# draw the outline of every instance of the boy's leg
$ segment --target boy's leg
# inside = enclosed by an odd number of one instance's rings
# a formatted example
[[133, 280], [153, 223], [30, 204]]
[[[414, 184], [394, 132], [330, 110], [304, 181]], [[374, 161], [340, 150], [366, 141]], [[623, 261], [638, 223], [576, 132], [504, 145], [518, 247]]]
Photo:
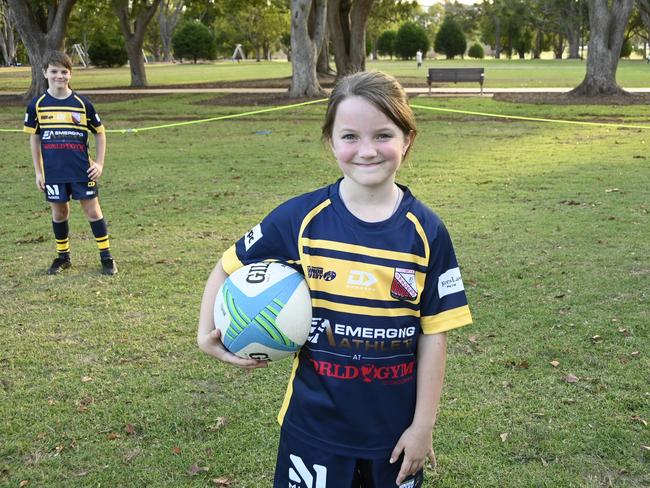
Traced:
[[103, 216], [97, 196], [91, 199], [79, 199], [80, 203], [88, 220], [97, 244], [100, 255], [100, 259], [102, 263], [102, 273], [110, 275], [117, 273], [117, 268], [111, 255], [110, 248], [109, 236], [106, 222]]
[[69, 206], [68, 202], [55, 202], [49, 201], [52, 212], [52, 226], [56, 244], [57, 255], [46, 274], [58, 274], [61, 270], [71, 267], [70, 255], [69, 232], [68, 218], [69, 216]]
[[278, 453], [273, 488], [360, 488], [356, 466], [356, 459], [335, 455], [305, 443], [298, 438], [287, 433], [282, 428]]

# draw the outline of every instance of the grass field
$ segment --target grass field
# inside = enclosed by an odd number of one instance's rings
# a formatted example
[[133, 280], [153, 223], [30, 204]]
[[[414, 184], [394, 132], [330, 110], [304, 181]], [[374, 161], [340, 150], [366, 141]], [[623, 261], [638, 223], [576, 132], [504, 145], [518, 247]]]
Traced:
[[[339, 172], [317, 139], [324, 106], [317, 105], [252, 117], [130, 134], [109, 134], [107, 164], [100, 197], [110, 225], [112, 247], [121, 272], [111, 279], [100, 275], [94, 240], [77, 205], [71, 217], [73, 265], [62, 277], [43, 274], [54, 254], [47, 206], [35, 188], [26, 135], [0, 132], [0, 180], [6, 196], [1, 200], [0, 255], [3, 348], [0, 357], [0, 486], [31, 486], [218, 486], [264, 488], [271, 485], [278, 433], [275, 420], [291, 366], [287, 359], [250, 374], [218, 363], [197, 351], [195, 331], [203, 283], [223, 250], [282, 200], [333, 181]], [[426, 472], [426, 487], [648, 486], [650, 400], [648, 347], [650, 254], [648, 130], [569, 126], [445, 114], [417, 109], [420, 133], [410, 160], [398, 178], [445, 220], [455, 241], [475, 324], [450, 334], [448, 368], [434, 440], [439, 466]], [[98, 109], [109, 129], [133, 128], [244, 111], [251, 108], [214, 106], [215, 95], [175, 95], [98, 104]], [[647, 107], [531, 106], [481, 99], [421, 99], [416, 104], [470, 110], [591, 121], [647, 123]], [[0, 128], [20, 128], [23, 108], [4, 107], [0, 115]]]
[[[485, 88], [510, 87], [520, 88], [555, 87], [575, 87], [583, 80], [586, 69], [586, 62], [577, 60], [446, 60], [425, 60], [423, 69], [417, 70], [414, 61], [368, 61], [367, 69], [385, 71], [411, 83], [426, 86], [426, 67], [485, 66]], [[232, 82], [246, 80], [273, 79], [285, 78], [291, 75], [291, 64], [283, 61], [257, 63], [253, 61], [240, 63], [222, 62], [198, 64], [147, 64], [148, 83], [153, 86]], [[85, 69], [75, 67], [72, 84], [77, 89], [129, 87], [130, 79], [128, 67], [105, 69]], [[650, 87], [650, 66], [642, 60], [620, 60], [617, 76], [619, 84], [627, 88]], [[28, 67], [15, 68], [0, 68], [0, 91], [26, 91], [29, 86], [31, 73]], [[475, 87], [476, 83], [458, 85]]]

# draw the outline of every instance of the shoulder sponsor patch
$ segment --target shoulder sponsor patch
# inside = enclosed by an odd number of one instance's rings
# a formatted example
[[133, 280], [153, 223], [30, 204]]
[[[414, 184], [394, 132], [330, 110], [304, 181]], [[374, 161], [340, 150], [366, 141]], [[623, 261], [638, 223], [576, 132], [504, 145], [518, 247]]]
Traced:
[[464, 290], [464, 285], [461, 276], [459, 268], [457, 267], [449, 270], [439, 276], [438, 285], [438, 294], [440, 298], [455, 293], [459, 292]]
[[246, 251], [248, 251], [257, 241], [263, 237], [260, 224], [258, 224], [249, 231], [244, 237], [244, 242]]

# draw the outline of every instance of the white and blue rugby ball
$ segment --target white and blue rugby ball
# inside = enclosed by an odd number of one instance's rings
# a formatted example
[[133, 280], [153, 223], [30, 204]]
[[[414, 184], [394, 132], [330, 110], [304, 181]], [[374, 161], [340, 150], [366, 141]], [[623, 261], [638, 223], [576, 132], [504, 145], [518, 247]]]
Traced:
[[229, 351], [241, 357], [262, 360], [276, 360], [293, 354], [306, 342], [311, 328], [312, 313], [310, 292], [303, 276], [292, 268], [279, 262], [259, 262], [242, 267], [231, 274], [222, 285], [217, 295], [214, 308], [214, 319], [216, 327], [222, 330], [222, 341]]

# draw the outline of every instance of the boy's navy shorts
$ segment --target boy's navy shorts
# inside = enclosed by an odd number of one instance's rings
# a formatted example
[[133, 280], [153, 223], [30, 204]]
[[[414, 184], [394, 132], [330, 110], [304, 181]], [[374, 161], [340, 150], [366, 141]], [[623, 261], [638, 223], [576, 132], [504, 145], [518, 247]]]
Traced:
[[[304, 442], [282, 429], [280, 439], [274, 482], [274, 488], [398, 488], [395, 481], [398, 475], [401, 464], [401, 459], [393, 464], [389, 463], [388, 457], [377, 459], [360, 459], [338, 455], [322, 450]], [[402, 483], [399, 488], [421, 488], [423, 481], [423, 471], [421, 470]]]
[[98, 197], [98, 183], [93, 181], [86, 182], [56, 183], [45, 183], [45, 196], [47, 202], [61, 203], [68, 202], [71, 197], [76, 200], [92, 199]]

